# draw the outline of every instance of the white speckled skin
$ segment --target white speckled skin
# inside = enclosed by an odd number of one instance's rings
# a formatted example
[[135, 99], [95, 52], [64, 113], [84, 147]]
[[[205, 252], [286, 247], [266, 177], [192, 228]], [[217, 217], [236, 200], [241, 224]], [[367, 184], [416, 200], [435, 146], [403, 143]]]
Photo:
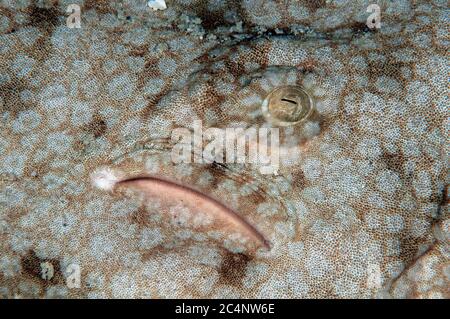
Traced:
[[[448, 134], [448, 10], [446, 1], [379, 1], [382, 11], [382, 28], [375, 32], [365, 29], [367, 1], [290, 1], [236, 1], [200, 0], [166, 1], [168, 9], [154, 12], [142, 1], [67, 0], [63, 1], [0, 0], [0, 297], [62, 298], [299, 297], [384, 297], [449, 298], [449, 230], [447, 186]], [[170, 131], [177, 127], [190, 127], [197, 118], [209, 127], [266, 126], [260, 104], [272, 89], [285, 85], [302, 85], [316, 102], [316, 114], [303, 125], [282, 128], [282, 164], [278, 176], [261, 175], [257, 168], [239, 165], [173, 164], [170, 160]], [[199, 230], [195, 223], [173, 221], [186, 215], [183, 206], [162, 207], [157, 199], [148, 200], [127, 191], [110, 192], [111, 185], [104, 181], [92, 183], [106, 171], [111, 177], [149, 174], [168, 178], [222, 201], [261, 231], [271, 241], [272, 249], [241, 254], [233, 243], [239, 236], [211, 228]], [[67, 29], [65, 10], [70, 3], [79, 3], [82, 11], [82, 28]], [[81, 288], [66, 287], [66, 268], [73, 263], [81, 267]], [[52, 279], [42, 275], [42, 267], [51, 265], [55, 268]], [[373, 268], [380, 274], [378, 286], [369, 280]]]

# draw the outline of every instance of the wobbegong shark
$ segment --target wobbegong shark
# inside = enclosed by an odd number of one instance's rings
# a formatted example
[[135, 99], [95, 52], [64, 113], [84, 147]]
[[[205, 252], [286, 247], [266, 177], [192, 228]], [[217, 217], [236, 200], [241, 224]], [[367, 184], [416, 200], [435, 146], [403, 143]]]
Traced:
[[[320, 1], [243, 0], [115, 1], [97, 0], [21, 1], [0, 0], [0, 297], [5, 298], [449, 298], [448, 131], [449, 127], [448, 88], [449, 11], [447, 1]], [[243, 137], [243, 163], [217, 149], [229, 147], [220, 141], [205, 148], [218, 133], [237, 128]], [[261, 171], [259, 166], [244, 159], [252, 145], [273, 151], [278, 143], [279, 162], [275, 171]], [[267, 138], [267, 145], [245, 133], [277, 130], [278, 140]], [[174, 146], [187, 145], [184, 161], [172, 161]], [[181, 129], [190, 134], [185, 142], [172, 132]], [[194, 135], [194, 123], [201, 122], [204, 130]]]

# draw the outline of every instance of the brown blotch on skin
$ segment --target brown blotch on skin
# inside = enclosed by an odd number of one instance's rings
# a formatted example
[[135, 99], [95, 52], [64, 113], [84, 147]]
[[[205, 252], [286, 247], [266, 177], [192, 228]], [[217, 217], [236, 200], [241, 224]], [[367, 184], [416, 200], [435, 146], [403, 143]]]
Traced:
[[440, 206], [442, 206], [449, 205], [450, 203], [449, 195], [448, 190], [449, 186], [448, 184], [444, 186], [442, 193], [442, 197], [440, 202]]
[[246, 196], [246, 200], [247, 200], [254, 204], [254, 205], [258, 205], [262, 203], [266, 202], [267, 198], [263, 195], [265, 194], [261, 194], [261, 192], [257, 190], [254, 190], [256, 191], [252, 191], [249, 195]]
[[0, 105], [0, 110], [10, 112], [14, 116], [20, 112], [29, 109], [31, 105], [28, 105], [21, 100], [20, 95], [21, 92], [27, 89], [27, 87], [22, 80], [14, 79], [10, 82], [0, 85], [0, 97], [3, 102], [3, 105]]
[[144, 57], [148, 52], [148, 45], [143, 45], [139, 46], [134, 46], [130, 51], [130, 55], [136, 57]]
[[[199, 103], [193, 105], [197, 105], [201, 106], [202, 110], [213, 109], [219, 118], [225, 118], [227, 114], [224, 114], [223, 109], [219, 106], [225, 101], [225, 97], [217, 93], [214, 87], [214, 83], [208, 82], [207, 88], [202, 96], [193, 103]], [[206, 119], [203, 115], [202, 119], [207, 123]], [[206, 114], [203, 111], [202, 114]]]
[[103, 118], [99, 115], [95, 115], [92, 121], [88, 124], [87, 125], [85, 129], [89, 132], [93, 134], [95, 138], [96, 138], [100, 137], [104, 135], [107, 129], [107, 124]]
[[52, 1], [50, 7], [44, 7], [42, 8], [37, 6], [37, 1], [33, 1], [33, 3], [30, 8], [29, 13], [30, 21], [30, 25], [38, 28], [43, 31], [47, 31], [50, 35], [52, 33], [54, 28], [59, 24], [59, 20], [60, 12], [57, 7], [59, 1]]
[[[196, 57], [196, 61], [202, 64], [206, 64], [210, 62], [210, 60], [214, 60], [215, 59], [211, 58], [209, 52], [207, 52], [201, 55], [197, 58]], [[217, 72], [214, 70], [209, 71], [213, 74]]]
[[231, 25], [224, 19], [224, 15], [219, 12], [213, 12], [205, 10], [202, 10], [197, 14], [199, 18], [200, 18], [202, 22], [201, 23], [202, 27], [207, 31], [211, 31], [220, 26], [222, 26]]
[[146, 106], [143, 111], [142, 114], [143, 119], [148, 120], [150, 117], [152, 113], [152, 112], [156, 106], [161, 100], [168, 92], [166, 89], [158, 94], [154, 95], [150, 95], [146, 97], [147, 102], [148, 101]]
[[221, 182], [227, 179], [227, 175], [225, 171], [227, 166], [223, 167], [220, 163], [213, 162], [213, 163], [207, 165], [205, 169], [209, 171], [211, 174], [213, 178], [210, 185], [209, 184], [208, 188], [216, 189]]
[[130, 215], [130, 221], [132, 224], [136, 224], [140, 228], [146, 227], [148, 224], [149, 214], [150, 214], [145, 207], [146, 206], [141, 206], [135, 211], [133, 211]]
[[253, 258], [241, 253], [233, 253], [225, 249], [223, 256], [222, 262], [218, 271], [220, 276], [219, 281], [225, 284], [230, 284], [236, 286], [241, 286], [243, 278], [245, 277], [246, 271], [248, 264]]
[[304, 74], [310, 73], [316, 70], [318, 66], [318, 62], [310, 57], [303, 62], [297, 65], [297, 69]]
[[117, 13], [115, 12], [117, 11], [110, 7], [109, 0], [86, 0], [84, 6], [85, 9], [88, 10], [94, 9], [97, 12], [101, 14], [112, 13]]
[[304, 4], [310, 11], [315, 12], [316, 10], [326, 6], [326, 0], [304, 0], [300, 2], [302, 3], [300, 4]]
[[40, 179], [40, 177], [44, 175], [50, 171], [48, 162], [41, 162], [37, 163], [33, 163], [28, 166], [24, 168], [24, 175], [29, 177], [33, 179]]
[[431, 248], [433, 244], [433, 240], [429, 238], [424, 237], [418, 238], [408, 237], [404, 237], [400, 239], [400, 254], [399, 256], [406, 266], [416, 259], [420, 248], [425, 251]]
[[[38, 281], [41, 285], [46, 286], [64, 283], [64, 277], [60, 268], [59, 261], [54, 259], [40, 259], [32, 249], [26, 255], [21, 258], [21, 264], [22, 272], [27, 275], [33, 279]], [[41, 263], [45, 263], [43, 262], [48, 262], [52, 264], [54, 270], [54, 274], [52, 278], [48, 280], [42, 278], [41, 267]]]
[[385, 152], [381, 155], [381, 159], [385, 164], [388, 169], [397, 173], [400, 175], [402, 175], [403, 166], [405, 161], [403, 154], [393, 154]]
[[369, 28], [365, 22], [355, 22], [351, 24], [350, 27], [354, 33], [365, 33], [372, 32], [374, 33], [378, 31], [378, 29], [374, 28], [373, 29]]
[[375, 83], [380, 76], [395, 77], [399, 76], [401, 72], [401, 67], [409, 67], [412, 63], [400, 62], [387, 59], [386, 61], [367, 61], [368, 68], [367, 73], [371, 81], [371, 82]]
[[302, 189], [306, 187], [308, 183], [306, 179], [302, 170], [294, 170], [292, 174], [292, 182], [293, 186], [297, 187], [300, 189]]
[[146, 60], [144, 67], [144, 69], [142, 73], [142, 79], [140, 80], [148, 80], [148, 76], [149, 77], [156, 75], [159, 75], [158, 67], [157, 67], [159, 59], [158, 58], [150, 57]]
[[[203, 28], [207, 31], [211, 31], [220, 26], [220, 27], [231, 25], [231, 22], [226, 21], [224, 13], [220, 11], [212, 11], [208, 9], [208, 5], [207, 1], [202, 1], [197, 4], [197, 8], [195, 14], [195, 15], [201, 19], [201, 24]], [[232, 1], [227, 4], [227, 10], [233, 11], [237, 13], [238, 17], [237, 16], [238, 21], [243, 19], [238, 15], [243, 11], [239, 9], [240, 6], [238, 1]]]
[[245, 74], [245, 70], [242, 65], [242, 64], [232, 61], [226, 60], [225, 63], [226, 70], [237, 79], [243, 74]]

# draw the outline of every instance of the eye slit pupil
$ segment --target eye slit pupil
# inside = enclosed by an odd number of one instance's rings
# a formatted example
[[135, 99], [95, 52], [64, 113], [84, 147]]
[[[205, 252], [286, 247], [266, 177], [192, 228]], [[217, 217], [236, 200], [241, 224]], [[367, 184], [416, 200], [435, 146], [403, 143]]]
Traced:
[[302, 86], [293, 86], [289, 85], [276, 88], [267, 95], [261, 105], [263, 114], [269, 122], [278, 126], [289, 126], [297, 124], [307, 119], [312, 111], [313, 105], [313, 101], [308, 92], [304, 90]]

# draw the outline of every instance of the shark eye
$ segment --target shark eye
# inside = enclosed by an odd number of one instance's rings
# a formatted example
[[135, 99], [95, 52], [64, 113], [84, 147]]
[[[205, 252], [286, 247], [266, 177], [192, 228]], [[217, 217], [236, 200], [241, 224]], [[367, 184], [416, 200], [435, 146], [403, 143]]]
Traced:
[[262, 104], [262, 112], [266, 119], [272, 123], [279, 126], [288, 126], [297, 124], [306, 120], [311, 114], [313, 110], [313, 98], [300, 86], [285, 86], [276, 89], [269, 93]]

